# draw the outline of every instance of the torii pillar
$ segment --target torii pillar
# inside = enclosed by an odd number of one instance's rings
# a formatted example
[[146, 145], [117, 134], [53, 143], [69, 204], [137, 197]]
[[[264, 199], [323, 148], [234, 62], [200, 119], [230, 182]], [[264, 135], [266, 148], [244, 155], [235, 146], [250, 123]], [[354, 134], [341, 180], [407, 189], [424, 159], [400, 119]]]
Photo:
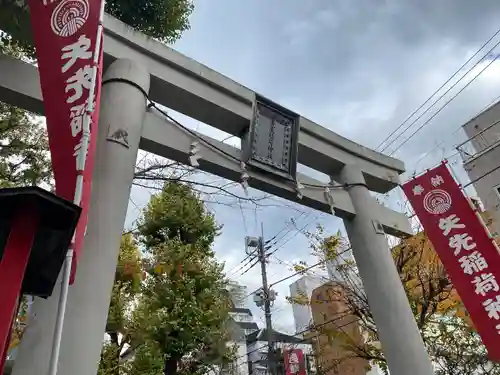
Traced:
[[[110, 66], [104, 76], [101, 100], [97, 150], [87, 231], [81, 256], [79, 260], [75, 283], [69, 289], [57, 375], [95, 375], [97, 372], [122, 233], [132, 184], [144, 117], [147, 107], [147, 101], [143, 93], [149, 93], [150, 75], [143, 67], [128, 59], [118, 59]], [[47, 375], [53, 342], [53, 337], [61, 282], [59, 282], [50, 298], [46, 300], [37, 299], [34, 305], [34, 315], [23, 337], [12, 373], [14, 375]], [[91, 305], [82, 304], [87, 300]]]

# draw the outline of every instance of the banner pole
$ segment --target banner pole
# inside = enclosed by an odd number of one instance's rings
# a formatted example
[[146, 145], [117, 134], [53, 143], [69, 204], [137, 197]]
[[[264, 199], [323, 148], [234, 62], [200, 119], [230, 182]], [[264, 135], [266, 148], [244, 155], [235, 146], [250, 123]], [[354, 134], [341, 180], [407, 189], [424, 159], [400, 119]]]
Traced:
[[[74, 204], [81, 205], [82, 196], [83, 192], [84, 178], [83, 172], [85, 167], [90, 140], [90, 126], [94, 109], [94, 94], [95, 92], [103, 39], [103, 24], [105, 4], [105, 0], [101, 0], [99, 15], [99, 22], [97, 30], [97, 36], [93, 59], [92, 83], [89, 91], [89, 95], [83, 121], [82, 144], [81, 156], [77, 160], [77, 176], [74, 200]], [[62, 285], [59, 298], [56, 321], [54, 331], [54, 335], [49, 367], [48, 375], [56, 375], [57, 371], [64, 320], [68, 296], [74, 253], [73, 247], [75, 242], [75, 235], [71, 246], [67, 253], [63, 271]]]

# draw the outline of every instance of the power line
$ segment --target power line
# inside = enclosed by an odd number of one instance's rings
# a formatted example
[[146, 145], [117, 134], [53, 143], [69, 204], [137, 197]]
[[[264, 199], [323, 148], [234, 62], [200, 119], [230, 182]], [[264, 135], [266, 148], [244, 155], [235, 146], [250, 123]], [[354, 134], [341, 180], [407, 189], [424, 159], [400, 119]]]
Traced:
[[[274, 257], [277, 261], [276, 265], [277, 264], [279, 264], [287, 266], [292, 268], [293, 270], [296, 265], [293, 264], [293, 263], [285, 261], [281, 259], [274, 255]], [[332, 281], [327, 278], [326, 278], [322, 275], [316, 271], [314, 271], [310, 270], [309, 272], [313, 275], [320, 278], [324, 278], [329, 281]]]
[[240, 272], [254, 260], [254, 258], [250, 258], [256, 254], [253, 253], [251, 254], [250, 254], [245, 258], [237, 265], [232, 269], [236, 268], [237, 269], [233, 271], [229, 271], [232, 273], [227, 277], [232, 277], [236, 275], [236, 274]]
[[[424, 154], [415, 162], [414, 167], [413, 176], [417, 175], [421, 172], [417, 170], [417, 166], [426, 158], [430, 155], [437, 149], [442, 146], [446, 143], [457, 133], [463, 128], [463, 124], [455, 129], [449, 136], [445, 138], [435, 146]], [[499, 101], [500, 95], [499, 95], [480, 110], [477, 112], [466, 121], [465, 120], [465, 124], [468, 123], [480, 115], [484, 112], [489, 109]], [[444, 157], [443, 160], [450, 160], [461, 154], [459, 151], [455, 151], [450, 155]], [[477, 136], [477, 134], [466, 141], [452, 147], [456, 150], [461, 146]], [[495, 125], [500, 122], [500, 120], [497, 120], [486, 128], [487, 129]], [[474, 181], [463, 186], [465, 188], [478, 181]], [[480, 179], [493, 172], [492, 170], [484, 176], [478, 177]]]
[[469, 182], [468, 184], [464, 185], [462, 189], [464, 189], [473, 184], [477, 182], [485, 177], [486, 177], [492, 173], [500, 169], [500, 165], [496, 167], [487, 172], [475, 179]]
[[[245, 258], [229, 271], [232, 274], [229, 276], [233, 276], [244, 268], [253, 261], [253, 257], [251, 260], [250, 258], [256, 255], [252, 251], [252, 253], [246, 256]], [[288, 228], [289, 225], [287, 221], [284, 227], [280, 230], [272, 237], [268, 240], [265, 241], [265, 246], [266, 244], [268, 249], [270, 246], [274, 246], [279, 240], [277, 240], [276, 239], [284, 230]], [[296, 219], [292, 219], [292, 220], [296, 220], [305, 213], [303, 211]], [[268, 243], [274, 240], [276, 240], [272, 245], [268, 245]], [[250, 271], [248, 270], [243, 273]], [[242, 263], [247, 262], [244, 264]], [[249, 267], [252, 268], [253, 266]]]
[[[299, 214], [294, 220], [294, 218], [290, 219], [290, 222], [287, 221], [286, 225], [277, 233], [271, 238], [270, 239], [265, 241], [266, 249], [267, 250], [268, 250], [273, 246], [274, 246], [285, 237], [290, 233], [291, 229], [289, 228], [290, 224], [296, 222], [301, 216], [305, 214], [305, 212], [301, 212], [300, 216]], [[289, 230], [282, 236], [278, 239], [277, 237], [283, 232], [286, 230], [287, 229]], [[275, 241], [274, 242], [270, 244], [271, 241]]]
[[154, 102], [150, 101], [149, 106], [156, 109], [160, 113], [179, 127], [190, 134], [195, 138], [199, 140], [207, 146], [229, 158], [239, 163], [242, 162], [237, 158], [231, 154], [220, 148], [210, 142], [206, 140], [194, 131], [187, 127], [171, 116], [166, 112], [159, 108]]
[[[299, 274], [302, 274], [308, 271], [313, 268], [321, 265], [327, 261], [328, 260], [324, 260], [319, 262], [312, 266], [308, 267], [307, 268], [280, 280], [269, 285], [269, 287], [273, 286], [289, 279]], [[274, 254], [288, 242], [292, 239], [299, 233], [307, 227], [316, 218], [312, 218], [314, 219], [307, 223], [302, 227], [302, 228], [296, 231], [293, 236], [289, 238], [277, 248], [270, 253], [265, 256], [268, 258]], [[344, 253], [350, 250], [350, 248], [349, 248], [338, 254], [339, 256]], [[255, 293], [255, 291], [251, 293], [245, 298], [246, 298]]]
[[[386, 142], [395, 134], [417, 113], [443, 88], [471, 61], [476, 56], [480, 53], [480, 51], [500, 33], [500, 28], [459, 68], [455, 71], [451, 77], [446, 81], [437, 89], [433, 93], [428, 99], [415, 110], [387, 137], [376, 147], [376, 149], [380, 148]], [[380, 151], [384, 151], [388, 147], [396, 140], [405, 133], [408, 128], [410, 127], [424, 115], [447, 93], [471, 71], [478, 63], [482, 61], [484, 57], [478, 62], [470, 69], [456, 82], [439, 98], [422, 114], [413, 122], [400, 134]], [[498, 44], [496, 44], [485, 56], [493, 50]]]
[[[477, 134], [463, 142], [454, 146], [453, 145], [454, 152], [448, 156], [442, 158], [445, 160], [449, 160], [462, 153], [459, 150], [461, 146], [462, 146], [469, 142], [485, 131], [500, 123], [500, 119], [494, 122]], [[448, 137], [444, 139], [433, 148], [420, 157], [415, 164], [414, 175], [417, 175], [418, 173], [416, 168], [419, 163], [434, 152], [438, 148], [445, 144], [449, 139]], [[491, 107], [492, 103], [496, 102], [500, 96], [490, 104], [486, 106], [474, 116], [472, 118], [465, 122], [466, 123], [470, 122], [473, 119], [478, 116], [486, 110]], [[463, 128], [463, 125], [461, 125], [451, 133], [449, 137], [451, 137]]]
[[[297, 272], [281, 279], [277, 281], [270, 284], [270, 287], [276, 285], [289, 279], [295, 276], [303, 274], [308, 271], [314, 268], [322, 265], [328, 261], [328, 259], [324, 259], [317, 263], [305, 268], [304, 269]], [[340, 252], [336, 255], [339, 256], [349, 251], [351, 251], [352, 247], [350, 247]]]
[[[280, 238], [275, 240], [273, 244], [266, 246], [266, 250], [271, 250], [272, 247], [275, 246], [292, 232], [293, 228], [288, 225], [287, 228], [288, 229]], [[269, 256], [273, 253], [277, 250], [284, 246], [288, 241], [289, 243], [289, 239], [282, 243], [272, 252], [272, 253], [267, 255]], [[296, 225], [296, 221], [305, 213], [303, 213], [298, 217], [294, 219], [292, 218], [290, 221], [292, 225]], [[306, 218], [310, 216], [312, 214], [308, 214], [307, 213]]]
[[276, 252], [282, 248], [290, 241], [298, 235], [303, 230], [308, 226], [315, 220], [317, 216], [315, 217], [307, 223], [301, 228], [295, 232], [295, 233], [279, 246], [268, 254], [267, 257], [271, 256], [276, 253]]
[[[294, 335], [289, 336], [296, 337], [305, 333], [311, 332], [328, 324], [333, 323], [350, 315], [352, 313], [352, 310], [343, 311], [336, 314], [344, 314], [333, 318], [327, 321], [317, 325], [313, 325], [313, 326], [306, 329], [298, 332]], [[245, 354], [235, 358], [235, 360], [245, 357], [251, 354], [259, 351], [264, 348], [265, 348], [269, 345], [266, 344], [250, 351]], [[352, 321], [335, 328], [340, 329], [347, 325], [352, 324]], [[300, 342], [308, 341], [310, 339], [300, 337]]]
[[259, 262], [258, 258], [256, 261], [255, 259], [255, 262], [250, 265], [250, 267], [243, 272], [242, 271], [241, 276], [247, 273], [248, 272], [259, 263]]
[[[270, 284], [269, 287], [270, 287], [274, 286], [291, 278], [305, 273], [310, 270], [323, 264], [328, 260], [323, 260], [319, 262], [302, 270], [296, 272], [290, 275]], [[244, 297], [247, 298], [254, 294], [258, 291], [258, 289], [254, 291], [249, 293]], [[349, 250], [350, 250], [350, 248], [340, 253], [339, 254], [339, 255]]]
[[[389, 154], [391, 156], [410, 140], [420, 131], [427, 125], [428, 125], [433, 118], [434, 118], [449, 104], [462, 92], [472, 83], [488, 68], [497, 60], [498, 56], [493, 59], [479, 72], [463, 87], [451, 98], [442, 106], [441, 106], [437, 112], [436, 112], [418, 128], [406, 139], [395, 149]], [[496, 45], [500, 45], [500, 41], [496, 44]]]
[[[280, 230], [270, 239], [264, 242], [266, 250], [270, 250], [274, 246], [291, 232], [291, 228], [282, 236], [278, 239], [277, 237], [285, 230], [290, 227], [288, 221], [287, 224]], [[239, 268], [235, 271], [230, 275], [233, 276], [244, 268], [254, 260], [252, 259], [248, 259], [256, 254], [250, 254], [242, 261], [240, 263], [247, 261], [246, 263], [240, 266], [236, 266]], [[296, 234], [287, 240], [266, 256], [267, 258], [273, 254], [282, 247], [293, 238]], [[246, 273], [256, 265], [254, 262], [250, 267], [241, 274], [242, 275]], [[300, 218], [306, 212], [302, 212], [297, 218], [291, 220], [291, 222], [294, 222]], [[270, 244], [268, 243], [274, 240], [274, 242]], [[309, 222], [306, 226], [311, 224]], [[305, 227], [300, 230], [305, 228]], [[249, 294], [250, 295], [253, 293]]]

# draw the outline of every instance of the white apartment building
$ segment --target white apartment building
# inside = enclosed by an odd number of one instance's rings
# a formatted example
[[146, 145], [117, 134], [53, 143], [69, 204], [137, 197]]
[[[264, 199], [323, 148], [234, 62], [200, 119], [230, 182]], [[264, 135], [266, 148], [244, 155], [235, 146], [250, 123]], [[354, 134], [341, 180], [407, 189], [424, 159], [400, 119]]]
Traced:
[[248, 290], [247, 286], [243, 286], [235, 281], [230, 281], [228, 286], [228, 290], [230, 294], [233, 303], [236, 308], [248, 308]]
[[[304, 276], [293, 283], [289, 285], [290, 291], [290, 295], [292, 299], [296, 298], [301, 299], [303, 295], [309, 303], [313, 290], [323, 284], [325, 280], [320, 277]], [[311, 307], [308, 303], [306, 304], [293, 303], [292, 307], [296, 331], [297, 334], [307, 329], [310, 325], [312, 321], [312, 314]]]
[[[458, 147], [464, 162], [464, 167], [485, 209], [489, 212], [496, 223], [500, 223], [500, 101], [485, 110], [462, 126], [467, 136], [468, 140]], [[500, 228], [493, 228], [493, 235], [498, 235]]]
[[232, 309], [229, 314], [235, 322], [236, 322], [246, 335], [249, 335], [259, 329], [253, 318], [252, 312], [249, 308], [248, 303], [248, 298], [247, 287], [240, 284], [234, 281], [229, 282], [228, 290], [234, 307]]
[[233, 307], [229, 313], [234, 323], [232, 331], [232, 342], [228, 344], [236, 343], [237, 347], [236, 359], [233, 364], [223, 371], [223, 375], [248, 375], [248, 359], [247, 355], [248, 351], [246, 337], [259, 329], [253, 318], [252, 312], [248, 307], [248, 298], [247, 287], [233, 281], [229, 283], [228, 290], [233, 303]]

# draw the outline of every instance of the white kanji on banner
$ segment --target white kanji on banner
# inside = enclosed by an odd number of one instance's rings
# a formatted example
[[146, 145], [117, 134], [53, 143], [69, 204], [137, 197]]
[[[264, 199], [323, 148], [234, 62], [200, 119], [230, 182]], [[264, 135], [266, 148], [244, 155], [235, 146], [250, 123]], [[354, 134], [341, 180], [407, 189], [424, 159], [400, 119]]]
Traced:
[[493, 299], [489, 299], [482, 303], [485, 308], [485, 310], [488, 314], [488, 317], [496, 320], [500, 320], [500, 295]]
[[486, 274], [481, 274], [480, 276], [476, 276], [472, 282], [475, 286], [475, 293], [479, 295], [485, 296], [488, 292], [492, 291], [499, 292], [499, 286], [493, 274], [488, 273]]
[[460, 264], [465, 274], [471, 275], [476, 272], [482, 271], [488, 267], [487, 263], [483, 256], [477, 251], [475, 251], [469, 255], [462, 256], [459, 260]]
[[443, 232], [443, 236], [448, 236], [453, 229], [461, 229], [466, 228], [464, 224], [459, 223], [460, 220], [455, 213], [445, 218], [441, 218], [439, 221], [439, 227]]
[[432, 186], [437, 187], [444, 183], [444, 179], [439, 175], [434, 176], [436, 177], [431, 177], [430, 181], [431, 181]]
[[84, 35], [81, 35], [77, 42], [68, 45], [62, 48], [62, 59], [66, 61], [62, 68], [62, 73], [66, 73], [75, 63], [79, 59], [83, 59], [87, 60], [92, 58], [91, 44], [91, 40]]
[[465, 250], [469, 251], [475, 249], [476, 245], [473, 241], [472, 237], [467, 233], [460, 233], [462, 234], [457, 234], [449, 238], [449, 247], [453, 249], [454, 249], [454, 255], [457, 256], [462, 251], [460, 250]]
[[78, 100], [82, 97], [84, 88], [88, 90], [90, 89], [92, 82], [93, 68], [89, 65], [84, 67], [77, 70], [73, 76], [67, 79], [66, 93], [73, 90], [73, 94], [67, 98], [67, 103], [73, 103]]
[[420, 195], [424, 192], [424, 188], [420, 185], [416, 185], [413, 189], [413, 193], [415, 196]]

